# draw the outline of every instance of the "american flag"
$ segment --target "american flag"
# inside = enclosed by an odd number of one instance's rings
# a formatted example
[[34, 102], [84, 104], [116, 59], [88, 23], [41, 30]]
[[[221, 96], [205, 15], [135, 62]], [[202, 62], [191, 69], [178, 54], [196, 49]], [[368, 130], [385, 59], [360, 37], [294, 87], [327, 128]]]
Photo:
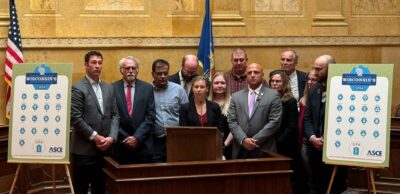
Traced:
[[12, 73], [13, 65], [15, 64], [22, 63], [23, 61], [22, 48], [21, 37], [16, 9], [14, 0], [10, 0], [9, 4], [10, 6], [10, 23], [9, 28], [8, 39], [6, 49], [5, 72], [5, 80], [7, 84], [6, 103], [6, 117], [10, 119], [10, 107], [11, 91]]

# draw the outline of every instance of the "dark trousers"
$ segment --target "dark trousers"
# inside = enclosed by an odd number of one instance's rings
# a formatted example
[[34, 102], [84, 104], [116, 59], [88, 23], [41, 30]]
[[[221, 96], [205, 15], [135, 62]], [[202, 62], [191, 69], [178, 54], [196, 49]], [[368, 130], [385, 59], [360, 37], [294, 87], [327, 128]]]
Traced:
[[[334, 166], [326, 164], [322, 162], [322, 151], [319, 151], [313, 148], [312, 145], [309, 145], [310, 152], [309, 160], [313, 177], [315, 189], [317, 194], [325, 194], [328, 188]], [[334, 180], [331, 191], [330, 193], [335, 194], [340, 194], [347, 189], [347, 174], [346, 167], [342, 166], [338, 166], [338, 168]]]
[[93, 194], [105, 194], [105, 175], [102, 170], [104, 164], [104, 160], [102, 155], [88, 156], [72, 154], [72, 160], [73, 176], [72, 178], [74, 190], [76, 194], [88, 194], [89, 183], [90, 184], [91, 192]]
[[161, 137], [157, 137], [153, 136], [153, 144], [154, 142], [153, 149], [153, 162], [158, 163], [162, 163], [166, 162], [166, 151], [167, 153], [166, 146], [166, 136]]

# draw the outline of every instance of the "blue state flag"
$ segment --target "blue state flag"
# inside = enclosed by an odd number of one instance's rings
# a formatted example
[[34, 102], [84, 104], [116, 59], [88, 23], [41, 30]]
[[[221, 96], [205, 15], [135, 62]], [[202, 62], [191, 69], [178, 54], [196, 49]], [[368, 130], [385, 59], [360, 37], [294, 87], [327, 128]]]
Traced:
[[212, 24], [212, 20], [210, 12], [210, 0], [206, 0], [205, 5], [205, 14], [202, 29], [202, 31], [199, 44], [198, 53], [198, 57], [200, 65], [203, 69], [203, 73], [206, 78], [211, 79], [211, 75], [213, 74], [215, 70], [214, 61], [214, 48], [213, 37]]

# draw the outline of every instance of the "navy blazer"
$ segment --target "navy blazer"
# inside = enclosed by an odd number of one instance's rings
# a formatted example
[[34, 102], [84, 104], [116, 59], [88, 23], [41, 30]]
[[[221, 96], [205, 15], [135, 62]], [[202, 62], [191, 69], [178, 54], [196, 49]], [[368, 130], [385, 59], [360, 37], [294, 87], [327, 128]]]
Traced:
[[[180, 109], [179, 120], [180, 126], [201, 126], [193, 99], [190, 99], [188, 103], [182, 105]], [[223, 124], [223, 117], [219, 105], [216, 103], [206, 100], [206, 111], [207, 117], [208, 123], [207, 121], [207, 126], [213, 126], [218, 128], [222, 135], [224, 133]]]
[[178, 71], [178, 72], [170, 76], [168, 76], [168, 81], [175, 83], [179, 85], [181, 85], [179, 74], [180, 71]]
[[296, 70], [296, 71], [298, 82], [299, 99], [301, 99], [303, 97], [306, 83], [307, 81], [307, 73], [300, 71]]
[[323, 125], [325, 113], [325, 104], [322, 104], [321, 100], [323, 91], [322, 90], [322, 84], [320, 83], [316, 83], [311, 89], [308, 97], [306, 109], [304, 119], [304, 127], [305, 137], [308, 141], [313, 134], [317, 137], [321, 137], [323, 135], [323, 131], [319, 128]]
[[146, 142], [150, 140], [152, 130], [154, 126], [155, 120], [155, 107], [153, 86], [150, 84], [140, 80], [135, 80], [135, 89], [133, 107], [132, 112], [132, 117], [129, 116], [126, 104], [125, 92], [124, 87], [124, 80], [120, 80], [113, 83], [113, 86], [115, 91], [116, 99], [120, 117], [120, 131], [123, 130], [123, 131], [119, 133], [119, 139], [122, 140], [126, 138], [126, 134], [135, 136], [139, 142], [141, 149], [143, 149], [143, 144], [146, 146], [145, 149], [151, 150], [151, 143]]

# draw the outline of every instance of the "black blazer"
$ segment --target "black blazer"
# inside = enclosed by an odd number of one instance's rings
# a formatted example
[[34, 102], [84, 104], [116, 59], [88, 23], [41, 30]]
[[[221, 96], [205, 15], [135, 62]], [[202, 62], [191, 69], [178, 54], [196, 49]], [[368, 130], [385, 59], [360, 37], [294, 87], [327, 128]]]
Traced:
[[292, 98], [287, 101], [282, 103], [283, 108], [281, 125], [276, 134], [277, 142], [277, 149], [278, 153], [289, 157], [294, 158], [296, 153], [297, 153], [297, 148], [298, 142], [297, 144], [298, 132], [298, 119], [297, 102], [295, 98]]
[[133, 107], [132, 113], [132, 117], [129, 116], [127, 109], [125, 96], [124, 83], [122, 79], [113, 83], [114, 90], [116, 95], [117, 105], [119, 111], [120, 117], [120, 128], [119, 139], [122, 140], [126, 138], [125, 132], [129, 135], [136, 137], [139, 142], [139, 148], [147, 152], [150, 152], [152, 146], [152, 142], [147, 142], [151, 140], [151, 133], [154, 126], [155, 118], [155, 107], [153, 86], [150, 84], [140, 80], [135, 80], [135, 89]]
[[[183, 87], [181, 84], [179, 73], [181, 71], [178, 71], [178, 72], [168, 77], [168, 81], [175, 83], [182, 86]], [[191, 99], [193, 98], [193, 93], [191, 90], [188, 95], [188, 98]], [[185, 88], [183, 89], [186, 90]]]
[[[193, 98], [192, 100], [191, 98], [188, 103], [182, 105], [180, 109], [180, 113], [179, 120], [180, 126], [200, 126], [200, 123], [196, 109]], [[207, 119], [208, 121], [207, 126], [213, 126], [218, 128], [222, 135], [223, 133], [224, 135], [223, 123], [223, 119], [221, 111], [219, 105], [213, 102], [206, 100], [206, 109]]]
[[306, 74], [307, 76], [307, 73], [300, 71], [296, 70], [296, 71], [298, 82], [299, 99], [303, 97], [304, 93], [305, 86], [307, 81]]
[[304, 119], [304, 128], [305, 138], [308, 140], [313, 134], [317, 137], [321, 137], [323, 135], [323, 131], [320, 130], [320, 126], [322, 128], [324, 120], [325, 112], [325, 103], [321, 103], [322, 94], [323, 92], [321, 83], [316, 83], [311, 89], [308, 97], [306, 109]]
[[175, 83], [179, 85], [181, 85], [180, 81], [179, 72], [181, 71], [178, 71], [178, 72], [172, 75], [168, 76], [168, 81]]

